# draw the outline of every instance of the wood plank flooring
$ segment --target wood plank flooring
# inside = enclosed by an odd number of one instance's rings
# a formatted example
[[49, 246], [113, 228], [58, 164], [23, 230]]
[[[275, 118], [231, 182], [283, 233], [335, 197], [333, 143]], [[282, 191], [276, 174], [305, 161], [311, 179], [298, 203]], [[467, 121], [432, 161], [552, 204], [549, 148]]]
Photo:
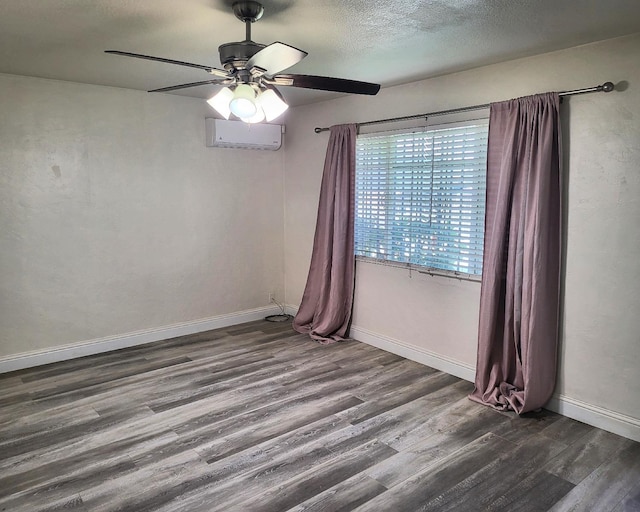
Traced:
[[640, 444], [545, 411], [522, 418], [485, 408], [466, 399], [472, 384], [353, 340], [324, 347], [294, 332], [288, 324], [261, 321], [22, 371], [0, 376], [0, 511], [218, 511], [269, 512], [294, 511], [554, 511], [625, 512], [640, 511]]

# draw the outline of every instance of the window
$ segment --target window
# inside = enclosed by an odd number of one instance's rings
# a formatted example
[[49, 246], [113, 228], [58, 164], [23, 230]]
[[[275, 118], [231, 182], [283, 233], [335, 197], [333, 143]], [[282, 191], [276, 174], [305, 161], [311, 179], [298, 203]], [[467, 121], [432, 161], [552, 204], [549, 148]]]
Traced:
[[394, 133], [362, 135], [358, 137], [356, 148], [356, 179], [355, 246], [356, 256], [439, 271], [467, 274], [471, 277], [481, 275], [482, 271], [486, 176], [486, 153], [488, 130], [488, 120], [484, 119], [418, 129], [408, 133]]

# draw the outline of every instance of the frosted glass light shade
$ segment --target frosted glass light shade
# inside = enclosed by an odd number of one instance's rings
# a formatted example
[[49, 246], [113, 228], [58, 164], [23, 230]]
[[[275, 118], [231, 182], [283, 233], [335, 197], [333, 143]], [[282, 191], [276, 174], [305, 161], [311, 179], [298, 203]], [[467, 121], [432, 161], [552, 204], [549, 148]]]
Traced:
[[262, 108], [261, 108], [259, 104], [257, 107], [256, 114], [253, 116], [249, 118], [240, 118], [245, 122], [251, 124], [258, 123], [262, 122], [265, 118], [265, 114]]
[[231, 112], [229, 107], [230, 101], [234, 98], [234, 94], [229, 88], [225, 87], [215, 95], [206, 102], [226, 119], [229, 119]]
[[288, 109], [288, 105], [283, 101], [275, 91], [271, 89], [267, 89], [259, 94], [258, 101], [260, 106], [264, 112], [267, 121], [269, 122], [283, 114]]
[[255, 94], [254, 90], [251, 86], [244, 84], [239, 84], [236, 88], [233, 94], [233, 99], [230, 101], [229, 106], [231, 113], [243, 119], [252, 117], [256, 114], [257, 110], [255, 99]]

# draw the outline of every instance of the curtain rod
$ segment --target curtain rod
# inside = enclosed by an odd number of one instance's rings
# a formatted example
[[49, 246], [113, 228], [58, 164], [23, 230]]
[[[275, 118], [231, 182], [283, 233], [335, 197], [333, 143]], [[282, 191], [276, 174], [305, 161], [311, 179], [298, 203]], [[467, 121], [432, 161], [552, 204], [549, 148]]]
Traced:
[[[441, 115], [452, 114], [476, 110], [482, 109], [490, 107], [490, 103], [451, 109], [428, 113], [391, 118], [357, 123], [358, 127], [363, 126], [393, 122], [437, 116]], [[613, 82], [605, 82], [604, 84], [592, 87], [567, 91], [563, 91], [558, 93], [560, 97], [582, 94], [596, 92], [611, 92], [614, 88]], [[313, 130], [318, 133], [329, 131], [328, 127], [317, 127]]]

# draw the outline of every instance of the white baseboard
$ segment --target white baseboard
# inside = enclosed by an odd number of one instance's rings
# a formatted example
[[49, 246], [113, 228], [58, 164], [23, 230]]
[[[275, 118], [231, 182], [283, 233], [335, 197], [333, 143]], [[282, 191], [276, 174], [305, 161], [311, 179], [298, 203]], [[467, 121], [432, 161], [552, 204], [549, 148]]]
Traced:
[[[374, 332], [364, 328], [352, 325], [350, 329], [350, 336], [354, 339], [376, 347], [386, 351], [420, 363], [471, 382], [475, 381], [475, 368], [459, 361], [454, 360], [432, 352]], [[286, 304], [285, 309], [287, 313], [293, 316], [297, 313], [298, 306]]]
[[382, 335], [373, 332], [358, 326], [352, 326], [350, 332], [351, 337], [357, 340], [406, 358], [455, 376], [471, 382], [475, 380], [475, 368], [462, 362], [451, 359], [416, 346], [410, 345], [398, 340]]
[[259, 308], [220, 315], [208, 318], [128, 333], [23, 353], [7, 356], [0, 359], [0, 374], [18, 370], [42, 365], [111, 351], [129, 347], [230, 326], [260, 319], [272, 314], [276, 314], [281, 311], [275, 306], [268, 306]]
[[[548, 410], [590, 425], [636, 441], [640, 442], [640, 419], [619, 413], [560, 394], [555, 394], [545, 406]], [[354, 339], [450, 374], [471, 382], [475, 381], [475, 367], [466, 364], [429, 351], [371, 331], [358, 326], [352, 326], [350, 334]], [[298, 308], [293, 305], [286, 305], [286, 311], [294, 316]]]
[[[625, 437], [640, 442], [640, 419], [625, 415], [560, 394], [555, 394], [545, 406], [548, 410], [590, 425]], [[360, 327], [352, 326], [351, 331], [351, 336], [359, 341], [372, 345], [389, 352], [393, 353], [471, 382], [475, 381], [475, 368], [458, 361], [453, 360], [434, 353], [370, 331]]]
[[546, 409], [576, 420], [639, 442], [640, 442], [640, 419], [619, 413], [572, 398], [564, 395], [555, 394], [545, 406]]

